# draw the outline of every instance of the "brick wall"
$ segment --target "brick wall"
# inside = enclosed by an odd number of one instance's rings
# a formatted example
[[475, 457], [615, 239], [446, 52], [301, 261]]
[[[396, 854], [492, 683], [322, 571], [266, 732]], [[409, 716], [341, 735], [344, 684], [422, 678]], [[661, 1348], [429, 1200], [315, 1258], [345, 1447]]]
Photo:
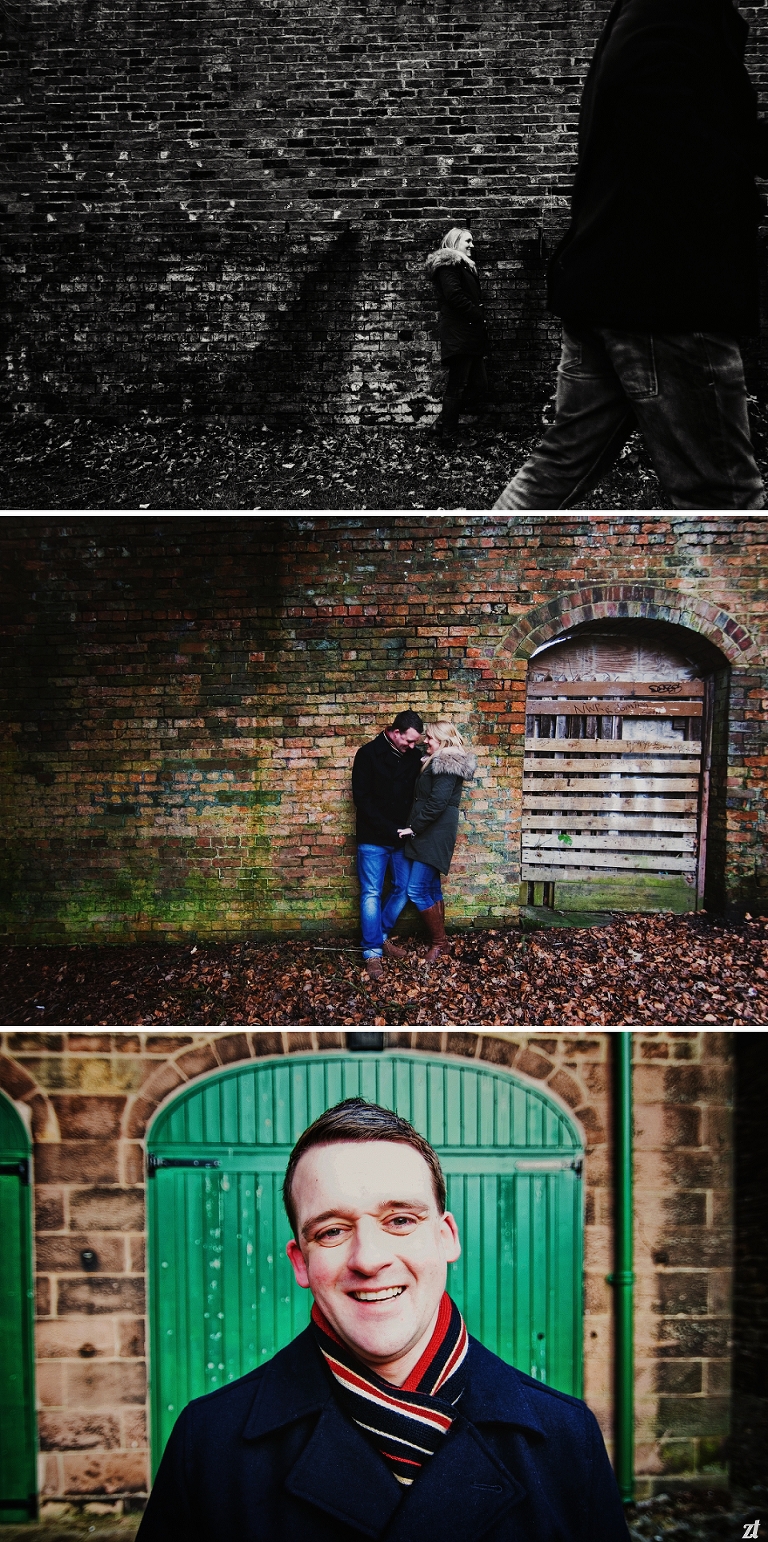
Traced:
[[[7, 0], [2, 12], [5, 92], [5, 410], [100, 414], [328, 411], [351, 421], [416, 421], [439, 392], [431, 292], [420, 273], [423, 257], [451, 224], [472, 222], [487, 289], [495, 379], [506, 410], [526, 414], [550, 392], [557, 326], [544, 312], [544, 258], [565, 223], [575, 156], [575, 132], [582, 82], [609, 4], [554, 0], [514, 7], [492, 0], [459, 11], [440, 0], [378, 0], [364, 7], [333, 0], [233, 0], [226, 6], [162, 1], [128, 10], [107, 0]], [[768, 25], [760, 7], [742, 6], [753, 28], [748, 59], [755, 81], [765, 85]]]
[[0, 619], [4, 775], [2, 779], [3, 928], [11, 941], [222, 937], [305, 928], [354, 928], [356, 899], [350, 769], [353, 753], [404, 705], [462, 722], [479, 754], [480, 774], [465, 794], [460, 838], [447, 889], [452, 922], [481, 924], [518, 915], [520, 807], [527, 658], [544, 640], [591, 621], [661, 624], [720, 664], [721, 727], [713, 778], [711, 904], [765, 905], [766, 739], [765, 551], [768, 522], [761, 516], [473, 516], [300, 519], [6, 518], [0, 531], [6, 587]]
[[[238, 1033], [5, 1033], [0, 1042], [0, 1084], [34, 1126], [37, 1374], [42, 1498], [48, 1506], [97, 1500], [121, 1507], [139, 1505], [147, 1491], [144, 1136], [156, 1109], [192, 1080], [254, 1057], [340, 1049], [345, 1036], [331, 1030]], [[675, 1484], [716, 1486], [726, 1481], [732, 1220], [730, 1092], [732, 1037], [718, 1033], [665, 1031], [633, 1034], [635, 1115], [636, 1421], [638, 1497]], [[585, 1140], [585, 1397], [597, 1415], [610, 1446], [612, 1435], [612, 1300], [605, 1276], [612, 1269], [613, 1207], [609, 1033], [386, 1033], [386, 1047], [478, 1058], [540, 1086], [572, 1113]], [[99, 1255], [99, 1271], [86, 1273], [80, 1258], [85, 1247]]]

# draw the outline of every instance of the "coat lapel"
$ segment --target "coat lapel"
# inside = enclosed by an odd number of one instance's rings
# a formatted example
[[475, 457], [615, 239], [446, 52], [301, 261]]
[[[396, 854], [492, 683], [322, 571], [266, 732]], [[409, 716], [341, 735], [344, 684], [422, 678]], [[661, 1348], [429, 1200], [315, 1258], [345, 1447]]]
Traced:
[[[491, 1526], [526, 1498], [526, 1490], [493, 1455], [476, 1429], [459, 1416], [454, 1427], [434, 1456], [428, 1461], [413, 1486], [406, 1494], [385, 1535], [385, 1542], [414, 1542], [415, 1538], [439, 1537], [441, 1542], [471, 1542], [482, 1537]], [[511, 1517], [504, 1534], [513, 1542], [519, 1535]]]
[[313, 1432], [284, 1481], [287, 1491], [365, 1536], [387, 1542], [412, 1542], [440, 1535], [440, 1542], [479, 1542], [493, 1524], [508, 1514], [504, 1535], [512, 1542], [525, 1542], [515, 1510], [539, 1484], [522, 1452], [520, 1462], [521, 1484], [489, 1447], [476, 1423], [516, 1425], [523, 1444], [545, 1439], [545, 1432], [528, 1402], [523, 1383], [509, 1367], [500, 1377], [498, 1361], [471, 1338], [470, 1376], [464, 1410], [411, 1489], [402, 1489], [373, 1446], [338, 1407], [327, 1372], [308, 1329], [269, 1363], [242, 1433], [246, 1439], [259, 1439], [297, 1421], [317, 1416]]
[[311, 1439], [287, 1476], [285, 1486], [291, 1494], [320, 1508], [338, 1520], [373, 1538], [380, 1537], [401, 1501], [403, 1490], [378, 1454], [332, 1399], [326, 1406]]

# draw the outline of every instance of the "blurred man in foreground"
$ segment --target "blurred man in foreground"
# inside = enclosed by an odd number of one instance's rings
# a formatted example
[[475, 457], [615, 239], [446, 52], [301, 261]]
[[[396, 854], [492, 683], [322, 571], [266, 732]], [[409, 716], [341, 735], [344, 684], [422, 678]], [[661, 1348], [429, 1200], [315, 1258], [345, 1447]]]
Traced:
[[758, 199], [754, 177], [768, 175], [768, 134], [757, 118], [756, 99], [743, 62], [748, 29], [731, 0], [615, 0], [590, 68], [583, 93], [571, 225], [549, 268], [549, 308], [564, 320], [554, 425], [496, 502], [496, 509], [561, 509], [582, 501], [616, 460], [631, 432], [639, 427], [671, 507], [683, 509], [754, 509], [764, 507], [763, 486], [751, 446], [739, 335], [758, 329]]

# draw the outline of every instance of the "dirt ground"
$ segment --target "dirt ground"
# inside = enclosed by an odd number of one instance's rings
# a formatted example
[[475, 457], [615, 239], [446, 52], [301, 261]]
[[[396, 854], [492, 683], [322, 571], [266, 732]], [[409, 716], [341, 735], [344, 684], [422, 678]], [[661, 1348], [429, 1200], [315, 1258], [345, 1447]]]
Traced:
[[384, 982], [376, 984], [367, 978], [356, 941], [343, 936], [195, 945], [98, 947], [8, 947], [0, 957], [0, 1020], [9, 1025], [191, 1025], [546, 1026], [720, 1025], [738, 1027], [768, 1024], [768, 919], [746, 919], [739, 924], [714, 923], [708, 916], [616, 915], [604, 925], [523, 932], [517, 927], [454, 933], [449, 953], [427, 967], [425, 937], [402, 938], [409, 955], [403, 962], [386, 961]]
[[[543, 432], [535, 424], [529, 433], [468, 419], [455, 449], [446, 450], [422, 428], [350, 428], [315, 425], [275, 430], [256, 422], [237, 420], [209, 423], [172, 422], [144, 415], [121, 425], [82, 418], [5, 422], [0, 428], [0, 509], [273, 510], [489, 509]], [[591, 509], [660, 509], [666, 505], [642, 443], [636, 437], [626, 445], [620, 462], [585, 506]]]
[[[632, 1542], [741, 1542], [746, 1526], [758, 1519], [761, 1535], [768, 1520], [768, 1489], [757, 1487], [749, 1493], [742, 1492], [729, 1496], [721, 1491], [682, 1492], [673, 1496], [661, 1494], [654, 1498], [629, 1505], [626, 1512]], [[0, 1542], [81, 1542], [90, 1534], [101, 1542], [132, 1542], [140, 1521], [139, 1515], [118, 1519], [84, 1513], [80, 1515], [33, 1525], [15, 1526], [0, 1526]]]

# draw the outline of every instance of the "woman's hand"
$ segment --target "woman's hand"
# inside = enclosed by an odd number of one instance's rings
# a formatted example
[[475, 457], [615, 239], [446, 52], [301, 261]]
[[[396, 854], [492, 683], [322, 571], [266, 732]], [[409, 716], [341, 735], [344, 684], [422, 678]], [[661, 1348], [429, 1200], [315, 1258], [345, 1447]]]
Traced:
[[400, 838], [404, 838], [406, 837], [413, 836], [414, 833], [412, 827], [406, 827], [408, 828], [398, 829], [397, 833]]

